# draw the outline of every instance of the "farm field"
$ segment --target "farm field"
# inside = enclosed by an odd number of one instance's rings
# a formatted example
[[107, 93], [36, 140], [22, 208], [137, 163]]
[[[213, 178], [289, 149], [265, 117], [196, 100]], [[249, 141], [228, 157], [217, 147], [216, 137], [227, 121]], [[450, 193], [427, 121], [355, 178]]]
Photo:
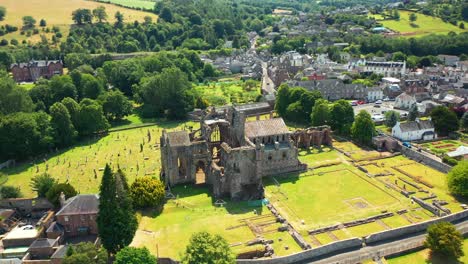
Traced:
[[95, 1], [106, 3], [110, 3], [123, 6], [126, 7], [135, 8], [139, 8], [147, 10], [153, 10], [155, 6], [155, 1], [147, 0], [97, 0]]
[[239, 104], [244, 103], [255, 102], [256, 98], [260, 95], [260, 83], [258, 82], [256, 87], [249, 89], [243, 88], [243, 81], [222, 81], [220, 82], [213, 82], [206, 84], [200, 84], [194, 87], [196, 92], [210, 104], [208, 105], [220, 106], [228, 104]]
[[[6, 185], [20, 186], [25, 197], [32, 197], [35, 195], [29, 187], [30, 179], [35, 175], [46, 172], [46, 171], [61, 182], [67, 181], [75, 187], [77, 191], [83, 194], [90, 193], [97, 193], [99, 186], [102, 173], [101, 169], [109, 162], [115, 169], [118, 166], [124, 170], [130, 183], [137, 177], [147, 174], [156, 175], [159, 173], [160, 163], [160, 151], [156, 146], [159, 142], [159, 138], [163, 129], [174, 130], [178, 130], [183, 129], [186, 125], [197, 126], [199, 123], [193, 123], [161, 122], [156, 125], [148, 127], [112, 132], [101, 138], [92, 139], [60, 152], [43, 159], [36, 160], [35, 164], [32, 162], [18, 165], [13, 169], [2, 171], [9, 175]], [[144, 151], [140, 152], [140, 143], [144, 143], [143, 150]], [[148, 143], [148, 131], [151, 136], [151, 141]]]
[[459, 27], [443, 21], [439, 18], [425, 15], [417, 12], [417, 19], [414, 24], [415, 26], [411, 25], [409, 17], [412, 12], [400, 10], [400, 21], [392, 20], [378, 20], [382, 17], [376, 17], [377, 21], [383, 24], [383, 26], [393, 30], [401, 33], [405, 37], [418, 37], [431, 34], [446, 34], [452, 31], [457, 33], [466, 32], [468, 31], [465, 29], [460, 29]]
[[[73, 23], [71, 14], [75, 10], [81, 8], [93, 9], [99, 6], [105, 6], [109, 22], [115, 22], [114, 14], [118, 11], [124, 14], [125, 21], [143, 21], [145, 16], [149, 16], [153, 18], [153, 22], [157, 20], [157, 15], [149, 12], [134, 10], [110, 4], [84, 0], [48, 0], [46, 5], [42, 0], [2, 0], [1, 4], [7, 9], [7, 14], [4, 21], [0, 21], [0, 25], [10, 24], [16, 26], [21, 30], [22, 24], [22, 17], [30, 15], [37, 19], [36, 28], [38, 26], [40, 19], [45, 19], [47, 23], [47, 27], [51, 28], [55, 26], [59, 27], [64, 37], [68, 35], [70, 27]], [[20, 34], [20, 30], [6, 35], [3, 38], [10, 40], [14, 38], [20, 41], [27, 39], [32, 42], [37, 42], [41, 40], [40, 34], [44, 34], [50, 39], [53, 33], [45, 33], [41, 32], [30, 37]]]
[[409, 264], [407, 263], [416, 264], [455, 264], [468, 263], [468, 239], [464, 239], [463, 250], [466, 255], [459, 259], [460, 262], [449, 261], [445, 259], [429, 259], [430, 250], [426, 249], [408, 254], [392, 258], [387, 259], [387, 264]]
[[[159, 252], [159, 256], [171, 257], [179, 260], [179, 254], [183, 252], [192, 234], [201, 231], [207, 231], [214, 234], [219, 234], [226, 238], [233, 250], [237, 254], [260, 249], [264, 246], [245, 246], [246, 242], [255, 239], [256, 235], [261, 235], [267, 239], [274, 240], [273, 246], [277, 255], [286, 255], [301, 251], [301, 249], [287, 232], [277, 232], [276, 229], [280, 226], [265, 206], [249, 206], [248, 202], [227, 202], [223, 207], [213, 207], [213, 197], [211, 197], [209, 188], [198, 186], [178, 186], [173, 188], [172, 193], [179, 198], [170, 200], [165, 205], [163, 211], [158, 215], [142, 214], [140, 224], [137, 233], [131, 245], [136, 246], [146, 246], [156, 256], [156, 242]], [[259, 228], [260, 232], [256, 234], [246, 225], [247, 220], [253, 226], [270, 223]], [[285, 246], [290, 247], [286, 251]]]
[[448, 152], [455, 151], [459, 146], [466, 145], [461, 142], [456, 140], [439, 140], [441, 141], [437, 141], [425, 143], [421, 144], [422, 147], [432, 153], [436, 155], [441, 154], [445, 154]]

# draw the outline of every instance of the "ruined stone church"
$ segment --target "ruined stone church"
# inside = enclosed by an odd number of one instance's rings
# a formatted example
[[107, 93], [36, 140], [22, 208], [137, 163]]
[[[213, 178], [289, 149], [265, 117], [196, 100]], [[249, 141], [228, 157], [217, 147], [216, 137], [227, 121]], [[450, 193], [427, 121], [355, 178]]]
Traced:
[[227, 196], [235, 200], [262, 199], [264, 194], [263, 189], [262, 178], [268, 176], [306, 170], [307, 166], [298, 160], [298, 150], [291, 138], [291, 134], [282, 118], [272, 118], [264, 120], [246, 121], [246, 115], [241, 106], [232, 106], [218, 112], [214, 107], [200, 119], [200, 129], [193, 131], [182, 131], [168, 132], [164, 130], [160, 139], [161, 161], [162, 165], [161, 176], [167, 186], [171, 186], [183, 183], [205, 183], [212, 186], [214, 198], [219, 198]]

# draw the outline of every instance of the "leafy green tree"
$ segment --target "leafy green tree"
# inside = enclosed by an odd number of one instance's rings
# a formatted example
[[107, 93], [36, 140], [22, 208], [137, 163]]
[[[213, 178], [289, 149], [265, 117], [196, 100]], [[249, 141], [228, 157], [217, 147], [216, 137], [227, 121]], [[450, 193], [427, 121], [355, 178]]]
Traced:
[[81, 93], [83, 98], [97, 99], [100, 94], [103, 93], [104, 89], [102, 84], [97, 78], [90, 74], [82, 74], [80, 83], [81, 85]]
[[108, 261], [107, 255], [105, 251], [98, 248], [92, 243], [88, 242], [81, 242], [81, 243], [73, 245], [70, 244], [62, 263], [65, 264], [81, 264], [85, 263], [102, 264], [107, 264], [107, 259]]
[[68, 146], [72, 144], [77, 135], [77, 132], [74, 127], [69, 113], [66, 107], [62, 103], [58, 102], [50, 107], [51, 124], [54, 132], [54, 136], [53, 136], [57, 146]]
[[392, 57], [392, 61], [406, 61], [407, 57], [408, 56], [404, 53], [400, 51], [393, 53]]
[[463, 128], [463, 131], [468, 131], [468, 112], [465, 112], [462, 117], [460, 121], [460, 126], [462, 130]]
[[418, 108], [416, 104], [414, 104], [410, 107], [408, 115], [408, 121], [415, 121], [416, 119], [419, 115], [419, 113]]
[[7, 12], [5, 7], [1, 6], [0, 7], [0, 21], [3, 21], [5, 17]]
[[91, 10], [87, 9], [78, 9], [72, 12], [72, 18], [75, 23], [79, 25], [83, 25], [85, 23], [90, 23], [92, 22], [92, 18], [93, 16]]
[[315, 103], [315, 104], [312, 110], [311, 117], [311, 122], [313, 126], [317, 126], [328, 125], [330, 122], [330, 112], [329, 103], [327, 100], [323, 99], [318, 99]]
[[192, 235], [188, 244], [182, 257], [182, 264], [196, 264], [200, 263], [211, 264], [231, 264], [235, 263], [235, 258], [233, 254], [229, 245], [225, 239], [219, 235], [212, 235], [207, 232], [199, 232]]
[[132, 60], [124, 60], [122, 61], [108, 61], [103, 64], [103, 69], [104, 73], [110, 84], [121, 91], [128, 96], [133, 96], [132, 86], [140, 81], [143, 77], [145, 73], [145, 69], [143, 67], [140, 63], [136, 63]]
[[2, 186], [0, 189], [0, 198], [3, 199], [16, 198], [20, 198], [23, 196], [19, 187], [10, 186], [6, 185], [8, 186]]
[[79, 118], [80, 112], [80, 107], [78, 103], [72, 98], [68, 97], [65, 97], [61, 102], [67, 109], [70, 115], [70, 119], [75, 129], [79, 126], [79, 124], [80, 116]]
[[117, 11], [114, 16], [116, 20], [116, 25], [122, 25], [124, 20], [124, 16], [123, 13], [122, 13], [119, 11]]
[[332, 129], [342, 135], [349, 135], [352, 124], [354, 121], [354, 111], [350, 103], [345, 100], [338, 100], [332, 105], [330, 113], [330, 124]]
[[46, 197], [47, 192], [57, 183], [57, 180], [53, 178], [50, 174], [46, 173], [45, 173], [34, 176], [31, 180], [30, 185], [30, 186], [33, 191], [37, 193], [38, 197]]
[[132, 184], [130, 188], [130, 194], [132, 198], [134, 207], [137, 208], [148, 208], [152, 207], [155, 208], [159, 207], [163, 204], [165, 196], [165, 192], [164, 185], [159, 179], [153, 177], [146, 176], [142, 177], [138, 177]]
[[450, 133], [458, 130], [459, 126], [459, 122], [457, 117], [455, 113], [444, 106], [437, 106], [432, 110], [430, 115], [433, 123], [434, 123], [434, 128], [438, 135], [442, 136], [446, 136]]
[[385, 125], [390, 128], [393, 128], [399, 120], [400, 118], [400, 116], [398, 112], [391, 110], [392, 111], [387, 111], [385, 114]]
[[132, 201], [128, 192], [128, 185], [125, 176], [120, 170], [115, 173], [113, 173], [108, 163], [105, 168], [100, 187], [100, 196], [99, 211], [97, 219], [98, 229], [100, 238], [101, 238], [103, 247], [107, 250], [110, 255], [115, 254], [122, 249], [129, 245], [132, 241], [137, 228], [137, 220], [132, 205]]
[[308, 123], [306, 122], [308, 121], [304, 120], [305, 114], [304, 116], [304, 111], [303, 107], [299, 101], [296, 101], [296, 102], [289, 104], [289, 105], [286, 110], [286, 113], [284, 114], [284, 118], [291, 121], [298, 123]]
[[353, 139], [362, 144], [369, 145], [372, 143], [372, 137], [374, 136], [375, 132], [375, 125], [371, 118], [370, 114], [366, 111], [365, 110], [361, 110], [356, 117], [353, 124], [351, 128], [351, 132]]
[[120, 120], [124, 117], [132, 113], [133, 108], [132, 104], [124, 94], [118, 90], [116, 91], [111, 91], [99, 97], [99, 99], [102, 103], [104, 113], [108, 120]]
[[100, 6], [92, 10], [92, 13], [93, 15], [99, 22], [100, 23], [107, 20], [107, 14], [104, 6]]
[[0, 115], [2, 114], [6, 115], [7, 114], [19, 112], [32, 112], [34, 108], [33, 102], [27, 91], [23, 88], [18, 86], [13, 79], [12, 79], [4, 72], [0, 70]]
[[23, 28], [26, 29], [31, 29], [35, 27], [36, 21], [32, 16], [25, 16], [22, 18], [23, 22]]
[[142, 248], [128, 247], [126, 247], [120, 251], [116, 254], [114, 264], [138, 264], [142, 263], [149, 264], [156, 264], [157, 262], [156, 258], [152, 255], [146, 247]]
[[276, 98], [275, 110], [280, 116], [284, 116], [286, 112], [286, 110], [289, 104], [289, 87], [287, 84], [283, 84], [279, 86], [278, 92]]
[[47, 83], [50, 89], [50, 97], [53, 103], [54, 102], [58, 102], [62, 100], [67, 97], [74, 98], [78, 97], [77, 96], [77, 89], [73, 82], [73, 81], [70, 76], [66, 75], [61, 75], [63, 76], [55, 76], [51, 78], [50, 82]]
[[84, 136], [99, 132], [107, 131], [110, 126], [104, 115], [104, 113], [101, 105], [95, 101], [90, 99], [85, 99], [80, 102], [80, 106], [78, 124], [77, 129], [79, 134]]
[[460, 196], [467, 198], [468, 198], [468, 161], [460, 161], [456, 166], [452, 168], [452, 170], [448, 173], [447, 177], [448, 187], [451, 193], [455, 195]]
[[415, 13], [411, 13], [409, 16], [409, 19], [411, 23], [414, 23], [417, 19], [417, 15]]
[[[14, 62], [13, 57], [10, 52], [4, 51], [0, 51], [0, 70], [7, 70], [9, 69], [11, 64]], [[5, 74], [1, 72], [0, 73], [0, 78], [2, 78], [3, 80]]]
[[167, 7], [163, 7], [160, 13], [159, 17], [165, 21], [170, 23], [173, 22], [173, 15], [171, 10]]
[[440, 223], [433, 224], [428, 227], [427, 232], [426, 240], [424, 244], [430, 249], [432, 254], [436, 255], [440, 255], [446, 259], [457, 259], [465, 254], [464, 253], [462, 248], [463, 242], [463, 236], [456, 229], [454, 225], [448, 222], [438, 222]]
[[46, 27], [47, 25], [46, 20], [45, 19], [41, 19], [39, 23], [39, 26], [42, 27]]
[[67, 183], [54, 183], [51, 188], [47, 191], [46, 196], [49, 202], [50, 202], [57, 208], [61, 207], [60, 206], [60, 198], [62, 191], [67, 199], [76, 196], [78, 193], [73, 186]]

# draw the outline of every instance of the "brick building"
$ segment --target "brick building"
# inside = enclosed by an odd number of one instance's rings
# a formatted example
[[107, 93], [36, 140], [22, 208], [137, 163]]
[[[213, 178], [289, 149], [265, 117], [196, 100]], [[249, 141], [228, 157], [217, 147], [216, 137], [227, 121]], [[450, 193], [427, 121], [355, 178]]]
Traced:
[[62, 226], [66, 237], [71, 237], [83, 235], [97, 235], [98, 233], [97, 223], [96, 221], [98, 212], [99, 200], [98, 195], [92, 194], [87, 195], [79, 195], [72, 197], [65, 201], [61, 209], [56, 215], [56, 222], [61, 226]]
[[32, 61], [25, 63], [16, 63], [11, 65], [10, 70], [13, 75], [14, 80], [17, 82], [33, 82], [37, 81], [41, 77], [49, 79], [55, 75], [63, 75], [63, 65], [62, 61], [58, 60], [50, 60], [52, 61], [46, 60], [36, 61], [32, 60]]

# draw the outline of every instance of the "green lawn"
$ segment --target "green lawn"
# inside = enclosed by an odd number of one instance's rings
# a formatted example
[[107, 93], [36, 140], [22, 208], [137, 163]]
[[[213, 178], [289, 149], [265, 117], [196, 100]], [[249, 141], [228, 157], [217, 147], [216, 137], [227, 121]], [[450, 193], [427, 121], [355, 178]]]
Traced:
[[147, 0], [96, 0], [97, 2], [110, 3], [126, 7], [135, 8], [139, 8], [153, 10], [155, 6], [155, 1]]
[[[13, 169], [2, 171], [9, 175], [8, 180], [5, 184], [20, 187], [23, 193], [27, 198], [35, 196], [29, 186], [30, 180], [33, 176], [45, 172], [47, 167], [50, 174], [61, 182], [65, 182], [68, 178], [69, 182], [81, 193], [96, 193], [98, 190], [102, 173], [101, 169], [109, 162], [116, 170], [119, 165], [126, 173], [130, 183], [137, 177], [147, 174], [155, 175], [159, 173], [160, 165], [160, 150], [154, 145], [159, 143], [159, 139], [163, 129], [182, 129], [186, 124], [196, 126], [197, 123], [189, 122], [185, 123], [169, 122], [161, 122], [151, 127], [139, 128], [111, 133], [103, 137], [82, 142], [71, 148], [61, 151], [54, 155], [49, 156], [47, 160], [37, 159], [36, 162], [27, 162], [19, 165]], [[151, 142], [148, 144], [148, 130], [151, 135]], [[144, 143], [143, 152], [140, 152], [140, 143]], [[94, 176], [94, 170], [96, 170], [97, 177]]]
[[387, 259], [388, 264], [457, 264], [468, 263], [468, 239], [465, 239], [464, 241], [463, 250], [466, 255], [459, 259], [459, 262], [455, 261], [451, 261], [446, 259], [442, 259], [438, 258], [434, 259], [430, 259], [429, 256], [430, 250], [428, 249], [423, 250], [419, 251], [393, 258]]
[[455, 151], [459, 146], [466, 145], [461, 142], [456, 140], [441, 140], [439, 141], [430, 142], [422, 144], [421, 144], [423, 148], [434, 154], [445, 154], [448, 152]]
[[[254, 233], [240, 220], [251, 219], [255, 217], [264, 217], [257, 220], [252, 220], [255, 225], [273, 219], [273, 223], [261, 228], [266, 232], [263, 237], [274, 240], [273, 246], [277, 255], [286, 255], [301, 251], [301, 249], [287, 232], [274, 232], [279, 225], [275, 222], [273, 217], [266, 207], [250, 207], [247, 202], [229, 202], [223, 207], [214, 207], [212, 198], [207, 187], [177, 186], [172, 191], [180, 199], [168, 201], [159, 215], [146, 214], [141, 217], [139, 228], [131, 246], [146, 246], [154, 255], [157, 244], [159, 251], [159, 256], [180, 259], [180, 254], [185, 248], [192, 234], [196, 232], [205, 231], [215, 234], [219, 234], [226, 238], [235, 253], [250, 251], [259, 247], [250, 247], [245, 245], [246, 242], [255, 238]], [[254, 214], [255, 209], [259, 215]], [[286, 245], [289, 249], [285, 249]]]
[[439, 18], [425, 15], [417, 12], [417, 19], [413, 25], [409, 20], [409, 16], [412, 12], [400, 10], [400, 21], [392, 20], [379, 20], [378, 22], [382, 23], [384, 27], [388, 28], [401, 33], [404, 37], [418, 37], [431, 34], [446, 34], [452, 31], [458, 33], [467, 32], [467, 29], [462, 29], [449, 23], [443, 21]]
[[238, 104], [251, 102], [255, 102], [256, 98], [260, 95], [260, 82], [257, 83], [257, 87], [250, 90], [245, 89], [242, 87], [243, 81], [226, 81], [224, 82], [214, 82], [206, 84], [201, 84], [194, 87], [196, 92], [201, 95], [201, 97], [207, 100], [210, 105], [220, 106], [222, 105], [234, 103]]

